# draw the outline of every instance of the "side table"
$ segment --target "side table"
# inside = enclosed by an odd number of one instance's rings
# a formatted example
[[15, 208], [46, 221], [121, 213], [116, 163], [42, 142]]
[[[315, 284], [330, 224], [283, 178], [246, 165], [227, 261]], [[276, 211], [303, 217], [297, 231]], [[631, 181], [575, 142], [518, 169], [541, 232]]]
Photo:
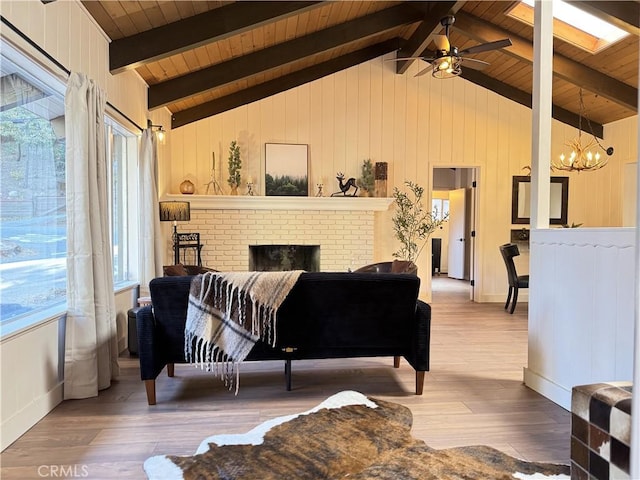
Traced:
[[128, 310], [128, 323], [127, 327], [128, 333], [128, 348], [130, 355], [134, 356], [138, 356], [138, 346], [137, 333], [136, 316], [141, 307], [139, 306]]
[[128, 334], [128, 349], [131, 355], [138, 356], [138, 347], [137, 332], [136, 317], [137, 313], [142, 307], [147, 305], [151, 305], [151, 296], [140, 296], [137, 301], [139, 306], [133, 308], [129, 310], [127, 314], [128, 318], [127, 330]]

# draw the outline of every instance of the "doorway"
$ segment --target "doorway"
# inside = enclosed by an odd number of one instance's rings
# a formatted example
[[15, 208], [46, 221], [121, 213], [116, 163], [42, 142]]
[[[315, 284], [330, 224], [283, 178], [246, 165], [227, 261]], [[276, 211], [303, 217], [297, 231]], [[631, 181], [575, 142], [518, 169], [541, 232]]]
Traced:
[[[448, 214], [448, 221], [443, 224], [442, 228], [432, 235], [433, 263], [431, 284], [434, 301], [446, 296], [449, 302], [454, 298], [460, 301], [474, 301], [474, 284], [476, 205], [476, 188], [477, 168], [433, 168], [432, 209], [436, 215]], [[452, 297], [454, 290], [457, 294]]]

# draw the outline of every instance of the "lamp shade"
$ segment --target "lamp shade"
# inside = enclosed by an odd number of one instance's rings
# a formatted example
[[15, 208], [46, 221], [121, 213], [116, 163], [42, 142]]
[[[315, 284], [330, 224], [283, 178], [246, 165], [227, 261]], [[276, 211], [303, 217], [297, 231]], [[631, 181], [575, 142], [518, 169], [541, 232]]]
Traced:
[[164, 201], [159, 203], [159, 212], [161, 221], [190, 221], [190, 202], [174, 201]]

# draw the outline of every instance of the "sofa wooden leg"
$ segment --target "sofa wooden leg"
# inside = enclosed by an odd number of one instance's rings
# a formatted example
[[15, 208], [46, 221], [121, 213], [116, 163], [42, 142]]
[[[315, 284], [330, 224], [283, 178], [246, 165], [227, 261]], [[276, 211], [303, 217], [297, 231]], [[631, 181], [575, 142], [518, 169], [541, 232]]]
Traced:
[[148, 402], [148, 405], [155, 405], [156, 403], [156, 397], [155, 380], [145, 380], [145, 385]]
[[175, 365], [176, 364], [171, 363], [169, 364], [167, 364], [167, 371], [168, 377], [174, 377]]
[[425, 371], [416, 371], [416, 395], [421, 395], [423, 394], [423, 390], [425, 375]]
[[401, 357], [399, 356], [394, 356], [394, 368], [398, 368], [400, 367], [400, 363]]

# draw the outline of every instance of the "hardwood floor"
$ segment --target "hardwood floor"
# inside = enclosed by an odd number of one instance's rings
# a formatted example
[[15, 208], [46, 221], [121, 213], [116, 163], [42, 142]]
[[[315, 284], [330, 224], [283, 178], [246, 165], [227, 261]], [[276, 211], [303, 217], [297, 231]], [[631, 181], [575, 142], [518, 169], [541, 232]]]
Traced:
[[142, 466], [144, 459], [157, 454], [192, 454], [202, 439], [212, 434], [244, 432], [270, 418], [309, 409], [327, 397], [342, 390], [357, 390], [371, 396], [403, 404], [410, 408], [414, 417], [413, 434], [435, 448], [477, 444], [490, 445], [512, 455], [529, 460], [569, 463], [570, 435], [570, 413], [524, 386], [522, 382], [522, 370], [527, 360], [527, 304], [520, 302], [513, 316], [506, 313], [502, 304], [476, 304], [468, 301], [468, 286], [441, 278], [434, 281], [431, 352], [431, 372], [427, 373], [423, 396], [414, 395], [414, 372], [403, 359], [400, 369], [392, 369], [393, 358], [303, 361], [293, 363], [293, 391], [287, 392], [284, 387], [283, 365], [279, 361], [242, 364], [240, 390], [236, 397], [209, 374], [187, 365], [177, 365], [174, 379], [161, 374], [157, 382], [158, 405], [147, 406], [143, 383], [139, 379], [138, 360], [125, 355], [121, 359], [122, 375], [112, 386], [93, 399], [65, 401], [0, 455], [2, 480], [54, 478], [53, 471], [67, 473], [56, 478], [125, 479], [145, 478]]

